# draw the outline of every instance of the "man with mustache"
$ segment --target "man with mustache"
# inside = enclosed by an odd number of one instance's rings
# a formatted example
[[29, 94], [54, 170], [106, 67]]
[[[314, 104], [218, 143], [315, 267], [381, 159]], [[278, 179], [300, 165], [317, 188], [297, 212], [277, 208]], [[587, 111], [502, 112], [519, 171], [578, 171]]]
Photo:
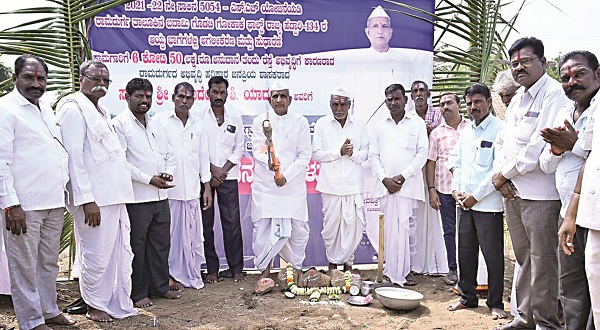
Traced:
[[[252, 246], [255, 256], [254, 263], [261, 273], [255, 291], [260, 294], [270, 290], [276, 285], [269, 277], [272, 259], [278, 254], [296, 270], [296, 276], [300, 276], [305, 255], [305, 250], [309, 237], [309, 231], [305, 171], [311, 157], [311, 143], [308, 123], [306, 117], [288, 110], [292, 100], [289, 88], [277, 81], [270, 89], [270, 108], [266, 114], [258, 115], [252, 122], [252, 145], [255, 164], [254, 180], [252, 184], [252, 220], [254, 225]], [[274, 173], [272, 164], [278, 161], [268, 151], [266, 136], [263, 129], [265, 119], [270, 121], [273, 146], [280, 165], [279, 170]]]
[[[234, 107], [225, 107], [229, 82], [221, 76], [215, 76], [208, 80], [208, 93], [210, 104], [200, 111], [209, 148], [210, 169], [211, 173], [210, 186], [205, 191], [213, 197], [216, 191], [218, 198], [220, 220], [223, 234], [223, 244], [228, 265], [228, 269], [221, 272], [228, 277], [233, 277], [234, 282], [240, 282], [246, 280], [243, 271], [243, 247], [239, 205], [238, 183], [239, 171], [238, 165], [244, 152], [244, 142], [243, 123], [240, 114], [236, 112]], [[215, 211], [213, 205], [202, 212], [202, 218], [204, 237], [204, 245], [207, 269], [207, 283], [216, 283], [219, 279], [219, 259], [216, 252], [214, 241], [214, 227]]]
[[516, 40], [509, 50], [512, 72], [516, 82], [522, 86], [517, 92], [507, 109], [505, 126], [496, 141], [497, 155], [494, 165], [495, 173], [492, 180], [495, 187], [503, 195], [507, 222], [516, 258], [521, 270], [516, 279], [517, 315], [512, 322], [502, 325], [499, 329], [539, 328], [550, 329], [561, 329], [557, 316], [558, 292], [558, 260], [557, 251], [558, 239], [553, 233], [557, 232], [560, 207], [560, 197], [556, 189], [554, 175], [544, 173], [539, 166], [539, 158], [545, 147], [545, 142], [539, 133], [541, 129], [552, 125], [558, 112], [568, 101], [559, 83], [545, 73], [546, 62], [543, 43], [536, 38], [527, 37]]
[[116, 134], [110, 122], [110, 112], [98, 102], [106, 93], [111, 81], [109, 71], [103, 63], [98, 61], [87, 61], [80, 66], [80, 91], [63, 97], [57, 106], [57, 111], [66, 149], [69, 155], [70, 183], [68, 187], [70, 192], [69, 211], [73, 214], [76, 237], [78, 241], [77, 258], [81, 268], [79, 284], [82, 297], [85, 303], [79, 306], [83, 313], [87, 302], [87, 318], [100, 322], [109, 322], [116, 318], [122, 318], [138, 314], [129, 297], [131, 290], [131, 264], [133, 257], [129, 245], [130, 222], [125, 203], [133, 202], [133, 190], [125, 157]]
[[174, 151], [176, 165], [173, 182], [174, 187], [168, 190], [169, 206], [171, 216], [169, 262], [169, 272], [172, 278], [171, 291], [182, 291], [184, 287], [199, 289], [205, 287], [201, 275], [201, 266], [205, 260], [204, 249], [201, 243], [202, 235], [202, 218], [201, 209], [211, 208], [212, 196], [208, 193], [201, 194], [201, 185], [209, 187], [210, 175], [208, 157], [208, 142], [203, 123], [199, 115], [190, 111], [194, 103], [194, 87], [187, 82], [181, 82], [175, 86], [172, 98], [174, 105], [174, 110], [159, 113], [153, 117], [152, 121], [160, 127]]
[[[61, 314], [57, 305], [56, 278], [59, 271], [58, 262], [60, 235], [64, 221], [65, 189], [68, 179], [67, 153], [62, 145], [61, 133], [50, 105], [40, 100], [46, 89], [48, 70], [46, 63], [39, 57], [27, 54], [16, 58], [12, 80], [16, 88], [12, 92], [0, 98], [0, 205], [3, 225], [2, 234], [5, 242], [10, 280], [12, 302], [20, 329], [50, 329], [49, 324], [74, 325], [74, 321]], [[43, 165], [39, 162], [43, 154]]]
[[435, 108], [428, 103], [428, 100], [431, 96], [428, 86], [425, 82], [419, 80], [415, 80], [411, 85], [411, 98], [415, 105], [415, 110], [420, 117], [425, 121], [428, 135], [430, 134], [433, 129], [440, 125], [442, 121], [442, 113], [439, 109]]
[[132, 285], [131, 298], [137, 308], [150, 307], [154, 304], [149, 296], [161, 296], [168, 299], [178, 299], [182, 296], [179, 292], [170, 290], [168, 261], [170, 246], [170, 227], [171, 219], [166, 190], [175, 186], [171, 184], [176, 167], [176, 162], [173, 150], [160, 126], [152, 120], [147, 113], [151, 107], [153, 87], [148, 79], [134, 78], [127, 83], [125, 97], [129, 108], [115, 117], [112, 121], [127, 159], [133, 184], [134, 202], [126, 204], [131, 221], [131, 246], [134, 256], [132, 264]]
[[448, 168], [449, 156], [457, 141], [462, 131], [470, 125], [470, 121], [465, 119], [460, 113], [460, 99], [455, 93], [445, 93], [440, 96], [440, 105], [439, 109], [442, 114], [444, 121], [432, 131], [429, 137], [429, 144], [428, 159], [426, 165], [426, 180], [429, 197], [429, 205], [434, 209], [439, 210], [443, 228], [449, 272], [444, 279], [448, 285], [454, 285], [458, 282], [456, 255], [456, 205], [452, 194], [452, 174]]
[[465, 89], [464, 99], [473, 119], [472, 124], [463, 131], [449, 157], [456, 160], [453, 164], [452, 196], [460, 206], [460, 212], [458, 224], [458, 257], [460, 273], [459, 285], [461, 297], [459, 301], [448, 306], [448, 310], [452, 311], [479, 306], [476, 289], [478, 283], [477, 278], [479, 256], [480, 248], [484, 257], [489, 279], [489, 289], [486, 304], [490, 310], [493, 319], [506, 318], [502, 299], [504, 286], [503, 212], [502, 197], [494, 188], [490, 179], [493, 174], [493, 165], [496, 136], [503, 127], [503, 121], [491, 115], [492, 103], [491, 94], [487, 86], [478, 82]]
[[[342, 78], [340, 84], [354, 96], [351, 112], [356, 118], [362, 120], [369, 127], [369, 134], [376, 124], [388, 116], [380, 96], [381, 91], [394, 82], [398, 82], [407, 85], [419, 77], [428, 75], [427, 71], [422, 71], [422, 68], [432, 68], [431, 56], [417, 50], [390, 47], [390, 42], [394, 33], [391, 18], [383, 7], [379, 5], [372, 10], [367, 18], [364, 33], [370, 44], [369, 48], [353, 50], [353, 55], [348, 61], [347, 69]], [[370, 6], [369, 2], [364, 2], [366, 6]]]
[[375, 188], [374, 197], [379, 198], [380, 207], [384, 215], [385, 221], [384, 249], [385, 253], [385, 268], [384, 273], [392, 282], [402, 286], [406, 284], [415, 285], [411, 272], [411, 263], [416, 251], [416, 221], [417, 201], [424, 201], [424, 192], [422, 174], [422, 170], [427, 158], [428, 141], [425, 123], [414, 111], [405, 112], [405, 106], [408, 99], [405, 95], [404, 87], [400, 84], [392, 84], [385, 89], [385, 102], [389, 112], [388, 118], [378, 123], [371, 139], [368, 158], [374, 175], [380, 181]]
[[559, 70], [563, 89], [566, 95], [572, 102], [567, 104], [558, 114], [553, 126], [542, 129], [541, 134], [547, 144], [546, 151], [540, 155], [540, 168], [546, 173], [555, 175], [556, 187], [559, 193], [562, 205], [558, 224], [562, 233], [568, 234], [572, 246], [573, 252], [568, 255], [559, 251], [560, 273], [560, 284], [559, 295], [563, 309], [566, 329], [594, 329], [594, 324], [589, 292], [589, 287], [585, 271], [585, 251], [588, 234], [588, 227], [578, 225], [584, 223], [586, 219], [579, 221], [575, 231], [575, 223], [571, 222], [561, 226], [565, 218], [569, 204], [572, 198], [578, 175], [589, 154], [584, 147], [590, 141], [586, 141], [586, 132], [592, 120], [592, 111], [597, 105], [598, 90], [600, 89], [600, 71], [597, 57], [592, 53], [585, 51], [572, 51], [563, 56], [559, 64]]
[[354, 258], [354, 253], [360, 242], [365, 222], [362, 196], [363, 190], [363, 182], [362, 163], [367, 160], [369, 141], [364, 123], [348, 114], [351, 103], [350, 94], [342, 88], [336, 88], [331, 92], [330, 101], [331, 115], [324, 116], [317, 121], [314, 128], [313, 143], [313, 159], [320, 162], [321, 166], [316, 188], [321, 194], [324, 212], [322, 235], [325, 245], [327, 258], [329, 262], [329, 270], [337, 269], [338, 265], [343, 265], [345, 271], [352, 270]]

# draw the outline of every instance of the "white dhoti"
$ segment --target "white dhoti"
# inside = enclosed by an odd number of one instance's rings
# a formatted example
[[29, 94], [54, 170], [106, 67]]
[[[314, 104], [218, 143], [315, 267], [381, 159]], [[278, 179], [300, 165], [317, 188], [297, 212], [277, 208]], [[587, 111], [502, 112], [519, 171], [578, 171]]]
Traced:
[[261, 218], [254, 222], [252, 247], [255, 257], [254, 261], [255, 265], [261, 272], [265, 270], [271, 261], [277, 254], [296, 269], [301, 269], [305, 256], [305, 250], [309, 237], [309, 227], [308, 222], [289, 218]]
[[388, 276], [392, 282], [401, 285], [406, 284], [406, 277], [409, 273], [411, 269], [411, 243], [409, 239], [411, 232], [416, 232], [416, 226], [411, 224], [416, 222], [417, 200], [400, 196], [397, 192], [396, 194], [386, 195], [380, 198], [380, 206], [384, 216], [384, 255], [385, 265], [384, 274]]
[[186, 287], [200, 289], [204, 287], [204, 283], [201, 276], [201, 266], [205, 261], [203, 242], [203, 233], [202, 216], [198, 199], [190, 200], [186, 201], [169, 199], [169, 204], [171, 215], [171, 224], [170, 228], [171, 236], [171, 245], [169, 253], [169, 275]]
[[125, 204], [100, 206], [101, 224], [96, 227], [87, 226], [84, 221], [85, 217], [83, 207], [78, 207], [73, 216], [81, 240], [80, 245], [81, 254], [80, 264], [81, 268], [80, 285], [81, 294], [84, 300], [89, 306], [107, 313], [114, 318], [121, 318], [136, 315], [137, 312], [130, 297], [133, 253], [130, 246], [130, 223]]
[[[412, 263], [412, 269], [415, 273], [430, 275], [438, 275], [445, 274], [449, 272], [445, 243], [443, 237], [443, 233], [440, 212], [429, 205], [429, 190], [425, 188], [425, 201], [418, 201], [417, 220], [417, 243], [416, 254]], [[422, 169], [424, 183], [425, 181], [425, 168]]]
[[[417, 201], [418, 205], [417, 215], [416, 217], [417, 221], [416, 238], [417, 242], [416, 253], [412, 265], [412, 269], [415, 273], [430, 275], [439, 275], [449, 273], [446, 250], [443, 238], [443, 234], [440, 215], [438, 210], [433, 209], [427, 202]], [[428, 201], [428, 193], [427, 191], [424, 199]]]
[[330, 263], [339, 264], [353, 265], [354, 253], [358, 246], [362, 237], [364, 222], [363, 200], [361, 194], [343, 195], [342, 196], [322, 193], [323, 211], [324, 214], [322, 236], [325, 246], [327, 257]]
[[[10, 281], [8, 269], [8, 263], [4, 241], [3, 236], [4, 235], [0, 234], [0, 295], [11, 295], [10, 288]], [[5, 230], [5, 228], [1, 228], [0, 230]], [[0, 224], [2, 224], [1, 220]]]
[[585, 249], [585, 268], [589, 286], [589, 290], [591, 301], [591, 307], [593, 314], [595, 324], [597, 330], [600, 322], [600, 285], [592, 285], [592, 283], [599, 283], [595, 280], [600, 280], [600, 231], [589, 228], [588, 232], [588, 236]]

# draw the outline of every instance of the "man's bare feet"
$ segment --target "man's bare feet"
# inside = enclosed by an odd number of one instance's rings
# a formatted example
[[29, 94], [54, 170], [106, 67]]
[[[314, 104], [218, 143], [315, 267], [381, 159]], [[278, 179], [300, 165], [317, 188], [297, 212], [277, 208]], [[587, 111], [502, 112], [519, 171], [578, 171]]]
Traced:
[[179, 299], [181, 298], [181, 294], [177, 291], [167, 291], [163, 296], [164, 298], [169, 299]]
[[109, 314], [103, 311], [93, 308], [90, 306], [88, 306], [88, 311], [85, 317], [93, 321], [100, 322], [113, 322], [114, 320]]
[[459, 301], [454, 303], [453, 303], [448, 306], [447, 309], [447, 310], [451, 311], [455, 311], [463, 309], [468, 308], [468, 306], [464, 305]]
[[492, 319], [494, 320], [507, 318], [507, 314], [506, 313], [503, 309], [497, 308], [492, 308], [491, 311]]
[[143, 308], [152, 306], [155, 304], [147, 297], [133, 303], [136, 308]]
[[206, 280], [207, 283], [215, 283], [219, 282], [219, 278], [217, 273], [211, 273], [213, 274], [208, 274]]
[[246, 278], [243, 274], [244, 273], [237, 273], [233, 275], [233, 278], [235, 283], [243, 282], [247, 279]]
[[179, 282], [172, 278], [170, 278], [169, 281], [170, 290], [175, 291], [182, 291], [184, 290], [184, 286]]
[[263, 270], [259, 276], [259, 279], [268, 278], [270, 275], [270, 266], [271, 265], [267, 266], [265, 270]]
[[64, 314], [60, 314], [55, 317], [48, 319], [44, 320], [47, 325], [49, 324], [64, 325], [73, 325], [78, 322], [77, 321], [67, 317]]

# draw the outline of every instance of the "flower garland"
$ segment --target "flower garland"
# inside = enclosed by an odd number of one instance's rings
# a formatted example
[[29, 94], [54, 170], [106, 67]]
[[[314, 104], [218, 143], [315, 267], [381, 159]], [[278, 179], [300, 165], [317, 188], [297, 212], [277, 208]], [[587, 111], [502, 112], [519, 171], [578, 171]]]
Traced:
[[321, 294], [327, 294], [330, 300], [340, 300], [341, 298], [339, 295], [343, 293], [348, 293], [350, 289], [351, 274], [349, 270], [344, 273], [345, 286], [336, 287], [330, 286], [325, 287], [307, 288], [301, 288], [297, 286], [294, 280], [294, 270], [291, 266], [286, 269], [286, 281], [288, 290], [295, 295], [305, 296], [309, 296], [309, 300], [313, 302], [319, 301]]

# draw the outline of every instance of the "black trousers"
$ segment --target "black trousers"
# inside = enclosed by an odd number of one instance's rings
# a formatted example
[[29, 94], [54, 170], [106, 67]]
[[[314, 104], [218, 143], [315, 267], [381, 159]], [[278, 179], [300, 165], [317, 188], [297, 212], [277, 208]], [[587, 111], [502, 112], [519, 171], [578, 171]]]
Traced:
[[[238, 180], [225, 180], [223, 183], [215, 188], [211, 188], [213, 199], [216, 191], [223, 235], [223, 240], [226, 258], [230, 271], [234, 274], [241, 273], [243, 269], [243, 246], [239, 204], [238, 184]], [[205, 256], [208, 274], [213, 274], [219, 272], [219, 259], [215, 248], [214, 239], [214, 231], [215, 205], [213, 202], [213, 206], [207, 210], [202, 211]], [[204, 192], [204, 186], [202, 186], [202, 195]]]
[[132, 277], [132, 288], [131, 296], [133, 303], [150, 296], [164, 296], [169, 290], [169, 270], [168, 259], [170, 247], [170, 226], [171, 220], [168, 199], [160, 201], [130, 204], [126, 205], [130, 218], [131, 226], [130, 244], [134, 255], [132, 266], [133, 270]]
[[479, 252], [480, 247], [487, 265], [488, 277], [488, 297], [486, 303], [489, 308], [496, 308], [505, 309], [502, 301], [503, 291], [504, 265], [504, 251], [503, 240], [504, 236], [502, 212], [482, 212], [471, 210], [460, 210], [460, 216], [458, 226], [458, 257], [460, 274], [459, 287], [461, 294], [461, 304], [471, 307], [475, 307], [479, 304], [476, 293]]

